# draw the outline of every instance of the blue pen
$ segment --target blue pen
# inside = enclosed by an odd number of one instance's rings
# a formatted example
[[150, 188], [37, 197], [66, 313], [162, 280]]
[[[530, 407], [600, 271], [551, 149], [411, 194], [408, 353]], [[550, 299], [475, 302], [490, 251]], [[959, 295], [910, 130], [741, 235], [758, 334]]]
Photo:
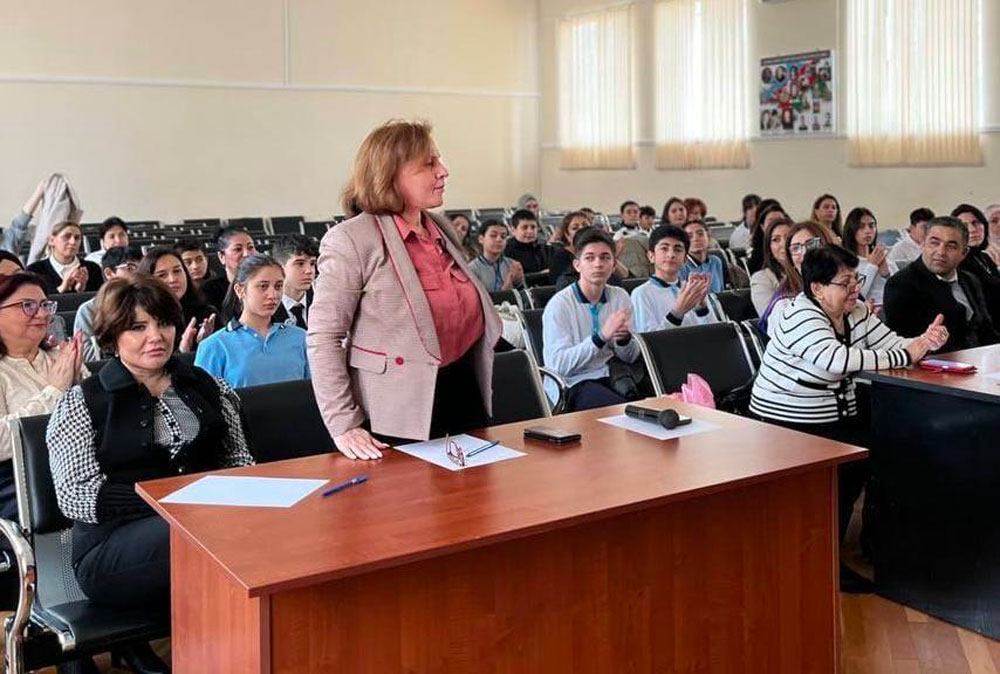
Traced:
[[485, 451], [499, 444], [499, 440], [493, 441], [486, 444], [470, 451], [465, 454], [466, 458], [468, 458]]
[[368, 475], [362, 475], [353, 478], [341, 484], [332, 487], [323, 492], [322, 496], [327, 497], [352, 486], [364, 483], [368, 480]]

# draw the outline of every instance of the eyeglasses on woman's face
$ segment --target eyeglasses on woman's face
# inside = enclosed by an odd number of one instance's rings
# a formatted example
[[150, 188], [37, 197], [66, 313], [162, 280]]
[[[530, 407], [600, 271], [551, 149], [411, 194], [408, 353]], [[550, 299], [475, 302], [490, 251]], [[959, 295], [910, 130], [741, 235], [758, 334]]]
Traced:
[[849, 290], [853, 287], [861, 287], [864, 283], [866, 279], [865, 275], [861, 274], [853, 274], [853, 275], [846, 277], [839, 281], [832, 280], [826, 285], [834, 285], [842, 287]]
[[796, 255], [802, 254], [806, 251], [816, 249], [821, 247], [823, 243], [821, 237], [813, 237], [804, 242], [792, 243], [789, 246], [789, 252]]
[[27, 299], [0, 306], [0, 310], [13, 307], [20, 306], [25, 316], [32, 318], [36, 316], [40, 311], [44, 314], [51, 315], [55, 314], [57, 310], [57, 302], [53, 300], [42, 300]]

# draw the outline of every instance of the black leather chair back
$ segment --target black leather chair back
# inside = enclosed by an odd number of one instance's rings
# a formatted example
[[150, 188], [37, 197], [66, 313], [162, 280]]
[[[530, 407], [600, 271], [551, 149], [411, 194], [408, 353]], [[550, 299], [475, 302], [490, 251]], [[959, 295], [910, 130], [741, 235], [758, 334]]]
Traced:
[[492, 303], [498, 306], [507, 301], [511, 306], [520, 307], [521, 305], [517, 291], [510, 289], [509, 290], [491, 291], [489, 293]]
[[750, 288], [741, 289], [727, 290], [716, 294], [717, 299], [728, 319], [737, 322], [741, 322], [745, 320], [758, 318], [758, 314], [752, 302]]
[[622, 280], [621, 287], [626, 290], [630, 295], [634, 289], [648, 282], [649, 278], [627, 278]]
[[310, 380], [297, 380], [240, 389], [236, 392], [240, 397], [246, 423], [250, 450], [256, 462], [262, 463], [337, 451], [320, 415]]
[[549, 300], [556, 294], [557, 290], [555, 286], [548, 285], [544, 286], [529, 287], [527, 290], [532, 309], [539, 310], [543, 309]]
[[644, 333], [639, 336], [647, 368], [653, 380], [655, 392], [660, 395], [679, 391], [690, 373], [698, 374], [707, 381], [717, 398], [747, 384], [754, 374], [744, 342], [737, 326], [731, 323], [716, 323]]
[[524, 274], [524, 284], [529, 288], [544, 286], [550, 282], [550, 275], [548, 271], [540, 271], [538, 272], [532, 272]]
[[[86, 291], [88, 292], [70, 293], [62, 293], [50, 297], [58, 302], [58, 310], [60, 313], [67, 312], [71, 312], [75, 313], [79, 306], [96, 296], [96, 291]], [[72, 328], [72, 323], [70, 322], [67, 327]]]
[[526, 334], [526, 342], [532, 355], [538, 364], [544, 365], [544, 357], [543, 326], [542, 319], [544, 310], [537, 308], [522, 311], [523, 324]]
[[496, 425], [541, 418], [552, 415], [536, 369], [536, 363], [528, 352], [519, 349], [495, 354], [493, 372], [493, 416], [490, 424]]
[[304, 221], [304, 216], [273, 216], [271, 219], [271, 227], [273, 232], [278, 235], [285, 234], [297, 234], [302, 233], [302, 224]]
[[[36, 535], [56, 532], [70, 527], [73, 523], [63, 516], [58, 506], [49, 461], [49, 455], [45, 438], [49, 415], [41, 415], [21, 418], [19, 435], [21, 464], [20, 469], [23, 475], [25, 504], [19, 503], [22, 527], [31, 531]], [[19, 468], [15, 462], [15, 469]]]

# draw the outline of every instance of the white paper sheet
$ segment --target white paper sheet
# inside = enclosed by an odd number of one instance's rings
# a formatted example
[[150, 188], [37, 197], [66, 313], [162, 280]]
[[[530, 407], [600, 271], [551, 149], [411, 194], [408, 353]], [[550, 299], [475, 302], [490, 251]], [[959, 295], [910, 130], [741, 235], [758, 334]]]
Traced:
[[716, 430], [718, 426], [696, 419], [692, 419], [691, 423], [671, 429], [667, 429], [655, 422], [646, 421], [629, 417], [623, 414], [599, 419], [601, 422], [641, 434], [659, 440], [666, 440]]
[[179, 504], [288, 508], [329, 481], [324, 479], [309, 479], [208, 475], [162, 498], [160, 503]]
[[[399, 451], [452, 471], [464, 470], [456, 464], [447, 456], [444, 437], [427, 441], [408, 444], [395, 447]], [[501, 445], [497, 445], [466, 459], [466, 469], [485, 465], [526, 455], [524, 453]], [[486, 444], [485, 440], [464, 434], [451, 437], [466, 453]]]

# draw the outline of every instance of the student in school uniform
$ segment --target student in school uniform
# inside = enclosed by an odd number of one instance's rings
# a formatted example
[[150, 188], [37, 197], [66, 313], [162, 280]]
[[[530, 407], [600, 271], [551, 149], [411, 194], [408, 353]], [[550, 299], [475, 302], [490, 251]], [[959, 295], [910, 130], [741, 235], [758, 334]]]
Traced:
[[297, 326], [273, 322], [273, 316], [281, 301], [284, 276], [282, 267], [271, 256], [253, 255], [241, 261], [234, 278], [231, 292], [236, 296], [236, 305], [240, 307], [240, 313], [225, 326], [199, 344], [195, 359], [195, 365], [224, 380], [234, 388], [260, 385], [298, 379], [310, 379], [310, 372], [306, 352], [306, 332]]
[[574, 241], [576, 256], [574, 267], [580, 276], [579, 280], [555, 294], [546, 306], [543, 315], [544, 364], [566, 379], [570, 386], [567, 396], [567, 409], [572, 411], [625, 403], [625, 397], [611, 387], [609, 363], [614, 359], [633, 364], [640, 355], [639, 346], [632, 334], [631, 306], [628, 293], [623, 289], [607, 285], [615, 265], [615, 243], [607, 233], [592, 227], [580, 229]]
[[316, 266], [318, 255], [318, 246], [312, 239], [300, 234], [294, 234], [282, 238], [273, 245], [272, 256], [282, 266], [285, 276], [281, 303], [274, 315], [273, 322], [289, 323], [303, 329], [307, 329], [309, 308], [313, 299], [313, 285], [316, 275]]
[[689, 239], [685, 230], [673, 225], [660, 225], [650, 234], [648, 255], [655, 268], [654, 275], [644, 284], [634, 289], [631, 295], [636, 331], [643, 332], [718, 322], [720, 318], [709, 304], [709, 278], [702, 274], [693, 274], [683, 281], [679, 277], [688, 251]]
[[681, 280], [685, 280], [692, 274], [701, 274], [706, 275], [710, 278], [709, 288], [712, 293], [722, 292], [726, 286], [725, 269], [721, 259], [709, 254], [709, 237], [707, 228], [701, 220], [689, 220], [683, 227], [689, 238], [689, 244], [687, 260], [680, 273]]
[[486, 290], [492, 292], [523, 288], [524, 271], [520, 263], [504, 255], [504, 251], [508, 236], [507, 228], [500, 220], [490, 219], [483, 222], [479, 236], [479, 244], [483, 252], [469, 262], [469, 268], [473, 275], [480, 280]]

